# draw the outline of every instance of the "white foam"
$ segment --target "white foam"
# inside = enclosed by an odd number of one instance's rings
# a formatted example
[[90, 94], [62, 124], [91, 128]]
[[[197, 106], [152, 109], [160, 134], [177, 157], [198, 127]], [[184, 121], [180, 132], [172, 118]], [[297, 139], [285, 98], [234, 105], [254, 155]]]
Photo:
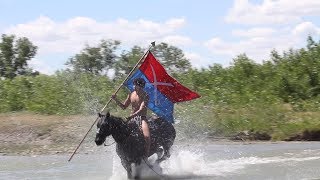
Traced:
[[205, 162], [203, 154], [199, 152], [194, 152], [183, 150], [173, 153], [169, 160], [166, 161], [161, 164], [161, 166], [163, 169], [164, 173], [168, 174], [181, 175], [190, 175], [195, 174], [193, 173], [199, 171], [204, 168], [205, 168]]
[[[254, 165], [264, 164], [279, 163], [288, 163], [288, 165], [293, 162], [299, 162], [316, 160], [320, 160], [320, 156], [301, 156], [297, 155], [292, 157], [283, 156], [269, 157], [255, 157], [257, 156], [244, 157], [233, 159], [222, 159], [214, 161], [207, 159], [207, 155], [201, 151], [181, 150], [175, 150], [169, 159], [161, 163], [159, 168], [155, 163], [156, 156], [149, 158], [150, 163], [153, 167], [154, 170], [158, 173], [160, 173], [160, 167], [162, 168], [163, 174], [168, 175], [181, 175], [185, 176], [189, 175], [191, 176], [195, 175], [200, 176], [226, 176], [232, 173], [236, 173], [243, 172], [239, 171], [249, 166]], [[113, 171], [112, 180], [119, 180], [126, 179], [126, 173], [120, 162], [119, 158], [114, 152]], [[150, 169], [145, 163], [141, 165], [143, 177], [155, 177], [158, 175]]]
[[114, 150], [111, 151], [112, 153], [113, 160], [112, 165], [113, 163], [112, 176], [111, 175], [110, 180], [125, 180], [127, 179], [127, 175], [125, 170], [121, 163], [120, 159], [116, 153], [115, 147]]
[[286, 157], [282, 156], [272, 157], [244, 157], [233, 159], [223, 159], [216, 161], [206, 159], [206, 154], [199, 152], [194, 152], [186, 150], [180, 150], [172, 155], [170, 159], [162, 163], [161, 166], [165, 174], [174, 175], [195, 175], [218, 176], [225, 176], [231, 173], [241, 172], [239, 171], [251, 165], [267, 164], [274, 163], [285, 163], [289, 164], [293, 162], [301, 162], [306, 161], [319, 160], [320, 156], [299, 157]]
[[[141, 169], [141, 176], [142, 178], [149, 177], [156, 177], [159, 175], [157, 174], [162, 174], [161, 171], [161, 167], [157, 164], [155, 162], [157, 156], [155, 155], [154, 155], [149, 158], [148, 165], [143, 161], [139, 167], [137, 167]], [[113, 168], [112, 175], [110, 178], [110, 180], [126, 180], [127, 178], [127, 174], [121, 163], [120, 159], [115, 152], [114, 150], [113, 153]], [[152, 168], [152, 169], [150, 168], [151, 166]]]

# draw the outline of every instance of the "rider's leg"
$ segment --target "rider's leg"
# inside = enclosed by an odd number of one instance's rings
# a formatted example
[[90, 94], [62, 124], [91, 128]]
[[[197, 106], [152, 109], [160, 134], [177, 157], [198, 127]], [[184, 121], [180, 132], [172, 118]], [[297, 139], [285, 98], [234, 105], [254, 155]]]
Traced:
[[145, 151], [145, 156], [147, 157], [149, 156], [150, 148], [150, 132], [149, 127], [146, 121], [146, 120], [143, 119], [142, 122], [142, 129], [144, 137], [146, 142]]

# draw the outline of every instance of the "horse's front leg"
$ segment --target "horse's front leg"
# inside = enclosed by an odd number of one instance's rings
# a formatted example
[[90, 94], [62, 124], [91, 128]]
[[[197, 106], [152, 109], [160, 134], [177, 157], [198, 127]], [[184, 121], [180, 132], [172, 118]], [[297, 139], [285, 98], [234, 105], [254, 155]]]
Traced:
[[156, 153], [157, 154], [157, 158], [156, 162], [157, 162], [163, 157], [164, 153], [164, 151], [162, 146], [161, 146], [157, 148]]
[[121, 159], [121, 163], [122, 165], [125, 169], [127, 173], [127, 178], [129, 179], [133, 179], [132, 173], [132, 169], [130, 163], [127, 161], [123, 159]]
[[135, 179], [140, 179], [141, 177], [141, 159], [140, 161], [133, 163], [131, 163], [132, 177]]
[[171, 154], [170, 153], [170, 149], [166, 147], [165, 146], [163, 150], [162, 148], [162, 154], [163, 154], [160, 159], [159, 155], [158, 157], [159, 158], [155, 161], [159, 164], [163, 161], [169, 158], [170, 158]]
[[130, 179], [140, 179], [141, 173], [141, 168], [140, 164], [142, 163], [130, 163], [127, 161], [123, 160], [122, 162], [121, 160], [122, 165], [123, 165], [127, 172], [127, 178]]

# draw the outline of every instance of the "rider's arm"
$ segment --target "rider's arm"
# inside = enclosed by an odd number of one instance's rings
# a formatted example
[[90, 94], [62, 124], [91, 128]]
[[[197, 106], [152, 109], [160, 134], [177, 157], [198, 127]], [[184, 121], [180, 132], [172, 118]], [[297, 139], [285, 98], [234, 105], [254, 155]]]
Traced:
[[130, 98], [130, 94], [128, 94], [127, 98], [123, 103], [119, 101], [116, 97], [116, 95], [113, 95], [112, 98], [117, 104], [118, 105], [123, 109], [125, 109], [129, 106], [131, 102]]

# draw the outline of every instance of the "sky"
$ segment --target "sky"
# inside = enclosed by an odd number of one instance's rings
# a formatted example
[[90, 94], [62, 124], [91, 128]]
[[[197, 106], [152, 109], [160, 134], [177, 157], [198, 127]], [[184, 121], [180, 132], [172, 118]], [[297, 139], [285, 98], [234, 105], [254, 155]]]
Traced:
[[69, 58], [80, 52], [86, 45], [95, 46], [103, 39], [121, 40], [121, 49], [128, 50], [135, 45], [147, 48], [152, 40], [157, 43], [164, 42], [182, 49], [194, 68], [205, 68], [215, 63], [227, 66], [232, 63], [233, 58], [242, 53], [246, 53], [248, 57], [259, 63], [269, 58], [271, 50], [275, 49], [280, 52], [286, 51], [290, 48], [301, 48], [306, 46], [306, 41], [308, 34], [318, 41], [320, 33], [320, 0], [220, 0], [155, 0], [151, 1], [141, 0], [134, 1], [130, 0], [92, 0], [88, 1], [80, 0], [57, 0], [53, 1], [33, 0], [26, 1], [12, 0], [0, 0], [0, 34], [13, 34], [19, 37], [26, 37], [38, 47], [37, 55], [28, 63], [32, 68], [45, 74], [53, 74], [57, 70], [66, 68], [65, 64]]

